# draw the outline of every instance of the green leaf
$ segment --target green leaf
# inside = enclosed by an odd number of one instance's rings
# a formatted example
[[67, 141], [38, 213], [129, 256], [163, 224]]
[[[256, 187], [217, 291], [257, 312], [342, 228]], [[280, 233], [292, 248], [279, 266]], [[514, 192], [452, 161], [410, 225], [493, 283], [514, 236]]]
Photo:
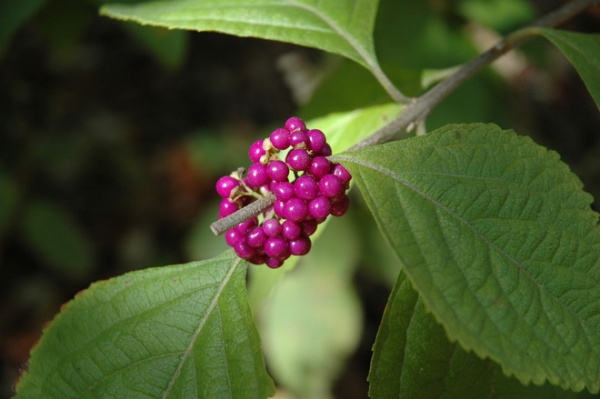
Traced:
[[68, 213], [51, 203], [43, 201], [38, 201], [29, 205], [25, 213], [22, 228], [22, 234], [36, 254], [42, 258], [49, 266], [67, 278], [82, 279], [89, 275], [93, 267], [93, 255], [91, 245], [84, 232]]
[[541, 384], [545, 381], [575, 390], [587, 387], [593, 392], [600, 391], [600, 276], [598, 215], [590, 209], [591, 197], [582, 191], [582, 184], [559, 159], [558, 155], [535, 144], [531, 140], [500, 129], [496, 126], [476, 124], [448, 126], [428, 135], [363, 149], [334, 157], [349, 167], [382, 232], [401, 260], [405, 271], [428, 307], [444, 326], [450, 338], [458, 341], [467, 349], [499, 362], [505, 373], [514, 374], [521, 382]]
[[188, 37], [188, 33], [183, 31], [169, 30], [163, 28], [147, 27], [134, 24], [124, 24], [129, 33], [139, 40], [141, 44], [153, 54], [160, 63], [167, 68], [173, 70], [177, 69], [183, 62], [187, 47]]
[[[267, 361], [280, 385], [300, 398], [330, 398], [333, 384], [346, 363], [350, 354], [355, 350], [361, 335], [362, 317], [360, 302], [352, 284], [352, 278], [358, 258], [359, 243], [355, 232], [346, 218], [331, 220], [320, 239], [314, 245], [309, 254], [301, 258], [299, 266], [287, 275], [275, 291], [262, 315], [260, 323]], [[341, 250], [332, 251], [333, 247]]]
[[565, 56], [573, 65], [582, 78], [597, 106], [600, 107], [600, 34], [586, 34], [569, 32], [551, 29], [536, 29], [536, 31], [542, 35], [558, 47]]
[[161, 26], [173, 29], [185, 29], [199, 31], [214, 31], [244, 37], [252, 37], [287, 42], [319, 49], [341, 55], [355, 61], [369, 69], [373, 69], [377, 64], [372, 37], [373, 26], [378, 4], [377, 0], [342, 0], [334, 2], [322, 2], [315, 0], [175, 0], [149, 2], [133, 5], [114, 4], [101, 7], [101, 14], [118, 19], [134, 21], [143, 24]]
[[485, 398], [508, 399], [535, 399], [584, 398], [593, 396], [585, 392], [577, 394], [548, 384], [541, 386], [524, 386], [515, 379], [504, 375], [498, 365], [488, 360], [483, 360], [471, 353], [467, 353], [458, 345], [449, 342], [442, 327], [427, 310], [408, 280], [401, 274], [391, 295], [376, 339], [369, 378], [370, 383], [370, 397], [376, 399], [384, 398], [423, 399], [476, 399]]
[[274, 393], [274, 387], [265, 370], [258, 337], [246, 299], [245, 284], [247, 265], [229, 251], [209, 261], [137, 271], [106, 281], [96, 283], [68, 304], [45, 331], [43, 337], [32, 352], [28, 370], [21, 378], [17, 390], [17, 398], [191, 398], [264, 398]]

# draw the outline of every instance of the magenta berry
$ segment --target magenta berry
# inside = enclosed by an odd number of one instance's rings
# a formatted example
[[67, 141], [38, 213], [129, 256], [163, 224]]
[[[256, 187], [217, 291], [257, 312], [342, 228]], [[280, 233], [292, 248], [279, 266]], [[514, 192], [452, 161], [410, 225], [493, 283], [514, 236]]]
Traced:
[[266, 172], [268, 177], [274, 181], [281, 182], [287, 182], [289, 171], [289, 169], [286, 163], [280, 160], [274, 160], [269, 163], [266, 167]]
[[240, 181], [230, 176], [224, 176], [219, 179], [216, 183], [216, 191], [222, 198], [226, 198], [230, 197], [231, 191], [240, 185]]
[[287, 149], [290, 145], [289, 138], [290, 134], [289, 131], [283, 128], [278, 128], [271, 133], [270, 138], [271, 143], [273, 147], [279, 150], [283, 150]]
[[290, 117], [285, 123], [285, 129], [287, 129], [290, 133], [298, 130], [305, 131], [306, 127], [303, 120], [297, 117]]
[[336, 197], [344, 192], [344, 187], [340, 179], [336, 176], [332, 174], [328, 174], [323, 176], [319, 182], [319, 189], [321, 194], [327, 197]]
[[260, 160], [261, 156], [265, 155], [266, 152], [263, 147], [263, 140], [258, 140], [253, 143], [250, 147], [248, 153], [248, 155], [251, 161], [256, 163], [261, 161]]
[[[349, 201], [346, 191], [350, 185], [351, 174], [341, 165], [330, 162], [327, 158], [332, 153], [324, 133], [317, 129], [308, 129], [301, 118], [293, 117], [286, 121], [284, 127], [273, 130], [267, 138], [252, 143], [247, 154], [252, 162], [244, 175], [243, 169], [218, 179], [215, 188], [222, 200], [219, 209], [219, 218], [227, 217], [261, 197], [273, 193], [276, 198], [272, 206], [261, 214], [243, 222], [225, 233], [225, 241], [242, 258], [253, 264], [265, 264], [271, 268], [279, 268], [290, 255], [300, 256], [308, 253], [312, 246], [310, 237], [329, 215], [340, 216], [347, 212]], [[284, 160], [280, 151], [290, 149]]]
[[327, 217], [330, 213], [331, 205], [330, 200], [322, 196], [319, 196], [312, 200], [309, 204], [308, 208], [310, 216], [315, 219], [323, 219]]
[[306, 134], [308, 141], [308, 149], [315, 153], [319, 153], [324, 147], [326, 143], [326, 138], [324, 133], [320, 130], [316, 129], [311, 129]]
[[314, 178], [309, 175], [303, 175], [296, 179], [294, 183], [294, 194], [299, 198], [305, 200], [311, 200], [318, 196], [319, 190], [319, 185]]
[[308, 169], [310, 165], [311, 161], [311, 157], [305, 149], [295, 149], [290, 151], [286, 157], [286, 162], [290, 167], [296, 171], [304, 171]]

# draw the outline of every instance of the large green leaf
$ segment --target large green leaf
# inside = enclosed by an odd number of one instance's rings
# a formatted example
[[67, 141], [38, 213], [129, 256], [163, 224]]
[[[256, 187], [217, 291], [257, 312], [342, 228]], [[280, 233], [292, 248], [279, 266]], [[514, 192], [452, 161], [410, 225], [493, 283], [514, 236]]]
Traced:
[[586, 34], [562, 31], [551, 29], [536, 29], [539, 33], [556, 45], [577, 70], [588, 89], [597, 106], [600, 107], [600, 34]]
[[213, 31], [245, 37], [253, 37], [288, 42], [316, 48], [341, 55], [356, 61], [369, 69], [378, 68], [372, 38], [372, 31], [378, 3], [376, 0], [344, 0], [324, 2], [316, 0], [174, 0], [172, 1], [158, 1], [132, 5], [115, 4], [104, 6], [101, 10], [102, 14], [110, 17], [174, 29], [184, 29], [200, 31]]
[[67, 306], [44, 332], [42, 339], [32, 352], [28, 371], [23, 375], [17, 388], [17, 398], [263, 398], [274, 393], [273, 385], [265, 370], [258, 337], [247, 302], [245, 287], [247, 265], [229, 251], [209, 261], [133, 272], [107, 281], [95, 283]]
[[587, 398], [593, 396], [587, 392], [577, 393], [562, 390], [554, 385], [546, 384], [540, 387], [531, 385], [525, 387], [515, 379], [504, 375], [498, 365], [489, 360], [483, 360], [471, 353], [467, 353], [457, 345], [449, 342], [443, 329], [428, 312], [404, 274], [401, 274], [388, 303], [375, 344], [369, 379], [370, 383], [370, 396], [374, 399], [392, 398], [415, 399], [479, 399], [484, 398], [507, 399], [548, 399]]
[[350, 169], [382, 232], [402, 261], [405, 271], [428, 307], [444, 326], [450, 338], [458, 341], [466, 348], [500, 363], [505, 373], [514, 374], [521, 382], [541, 384], [546, 381], [579, 391], [587, 386], [593, 393], [600, 390], [600, 278], [598, 215], [590, 210], [591, 197], [582, 191], [582, 184], [559, 159], [558, 155], [535, 144], [529, 139], [501, 130], [497, 126], [476, 124], [448, 126], [428, 135], [363, 149], [334, 157]]

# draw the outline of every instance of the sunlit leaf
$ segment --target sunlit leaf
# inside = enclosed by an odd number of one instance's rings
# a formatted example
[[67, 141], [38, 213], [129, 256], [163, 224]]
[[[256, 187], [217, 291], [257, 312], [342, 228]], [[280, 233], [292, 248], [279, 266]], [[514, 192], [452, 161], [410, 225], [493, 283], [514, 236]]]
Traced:
[[32, 352], [28, 370], [21, 378], [17, 390], [17, 398], [181, 398], [264, 398], [274, 393], [273, 385], [265, 370], [259, 339], [254, 327], [245, 292], [246, 264], [229, 251], [209, 261], [137, 271], [106, 281], [95, 283], [65, 307], [45, 331], [43, 337]]
[[368, 148], [334, 157], [352, 170], [356, 182], [385, 237], [401, 259], [405, 271], [428, 307], [443, 325], [452, 340], [457, 340], [466, 348], [500, 363], [506, 373], [514, 375], [523, 383], [548, 381], [566, 388], [580, 390], [586, 387], [595, 393], [600, 389], [600, 276], [598, 215], [590, 209], [591, 197], [582, 191], [582, 184], [559, 159], [557, 154], [534, 144], [531, 140], [500, 129], [496, 126], [476, 124], [449, 126], [428, 135]]

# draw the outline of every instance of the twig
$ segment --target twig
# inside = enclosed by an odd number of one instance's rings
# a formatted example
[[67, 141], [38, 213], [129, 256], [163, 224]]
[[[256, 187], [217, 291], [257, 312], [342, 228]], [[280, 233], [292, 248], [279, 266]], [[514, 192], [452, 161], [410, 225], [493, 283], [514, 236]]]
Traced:
[[[539, 19], [532, 24], [509, 35], [490, 49], [461, 67], [455, 73], [444, 80], [420, 97], [412, 100], [397, 118], [353, 146], [348, 150], [353, 150], [378, 144], [390, 140], [398, 132], [407, 128], [410, 124], [424, 119], [427, 114], [439, 103], [465, 81], [470, 78], [482, 69], [507, 52], [540, 34], [537, 28], [548, 27], [553, 27], [561, 24], [593, 5], [600, 5], [600, 0], [576, 0], [566, 4], [555, 11]], [[233, 214], [213, 223], [210, 227], [215, 235], [219, 235], [248, 219], [259, 214], [274, 204], [275, 197], [272, 193], [241, 209]], [[388, 82], [384, 86], [388, 92], [394, 97], [398, 89], [390, 90], [391, 83], [385, 74], [379, 69], [380, 73], [377, 77], [380, 82]], [[406, 98], [394, 98], [397, 102], [405, 102]]]
[[528, 27], [516, 31], [499, 42], [495, 46], [469, 62], [465, 64], [452, 75], [415, 100], [411, 104], [407, 105], [399, 116], [388, 124], [348, 149], [353, 150], [374, 145], [390, 140], [398, 132], [406, 128], [413, 122], [424, 119], [431, 110], [466, 80], [470, 78], [482, 69], [507, 52], [529, 40], [540, 33], [536, 28], [547, 27], [553, 27], [561, 24], [591, 6], [600, 4], [600, 0], [576, 0], [565, 5], [553, 12], [541, 18]]

